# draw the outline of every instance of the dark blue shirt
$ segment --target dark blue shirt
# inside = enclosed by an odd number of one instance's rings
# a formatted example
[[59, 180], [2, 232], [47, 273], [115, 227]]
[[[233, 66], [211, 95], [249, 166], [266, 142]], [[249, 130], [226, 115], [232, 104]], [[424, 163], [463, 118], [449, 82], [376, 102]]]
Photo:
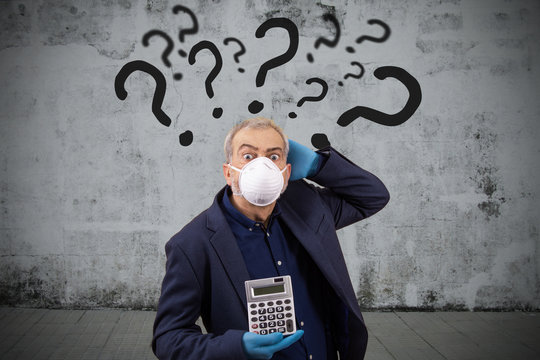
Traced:
[[274, 354], [272, 359], [276, 360], [295, 359], [307, 359], [322, 360], [327, 358], [327, 347], [332, 347], [327, 340], [327, 330], [326, 326], [322, 285], [325, 280], [315, 264], [305, 250], [294, 236], [280, 220], [281, 213], [278, 201], [271, 215], [267, 229], [263, 223], [251, 220], [237, 210], [229, 200], [230, 188], [228, 188], [223, 198], [222, 205], [226, 218], [234, 234], [250, 275], [251, 279], [290, 275], [292, 282], [297, 328], [305, 331], [304, 336], [288, 348]]

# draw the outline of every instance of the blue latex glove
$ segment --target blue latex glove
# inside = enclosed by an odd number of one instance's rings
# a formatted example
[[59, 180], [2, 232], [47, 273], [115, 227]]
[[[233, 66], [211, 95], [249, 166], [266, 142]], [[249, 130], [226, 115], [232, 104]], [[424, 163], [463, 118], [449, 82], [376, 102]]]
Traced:
[[282, 333], [278, 332], [265, 335], [260, 335], [255, 333], [249, 332], [244, 333], [242, 340], [242, 345], [245, 353], [248, 359], [270, 359], [274, 353], [288, 347], [302, 337], [304, 332], [303, 330], [298, 330], [293, 334], [285, 338]]
[[287, 159], [287, 163], [291, 163], [291, 174], [290, 181], [296, 180], [315, 175], [315, 171], [317, 170], [320, 155], [315, 152], [307, 147], [289, 139], [289, 151]]

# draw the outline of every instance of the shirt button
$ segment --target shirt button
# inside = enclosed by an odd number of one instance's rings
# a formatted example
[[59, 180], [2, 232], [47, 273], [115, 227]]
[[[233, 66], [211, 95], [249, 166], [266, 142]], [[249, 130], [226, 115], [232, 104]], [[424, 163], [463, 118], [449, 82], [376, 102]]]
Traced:
[[253, 229], [251, 228], [249, 228], [249, 231], [253, 231]]
[[304, 325], [304, 323], [302, 320], [300, 323], [301, 327], [305, 326]]
[[256, 223], [255, 226], [260, 226], [260, 224]]
[[310, 360], [314, 358], [313, 357], [310, 353], [309, 358]]
[[277, 263], [278, 266], [281, 266], [282, 264], [282, 262], [278, 260]]

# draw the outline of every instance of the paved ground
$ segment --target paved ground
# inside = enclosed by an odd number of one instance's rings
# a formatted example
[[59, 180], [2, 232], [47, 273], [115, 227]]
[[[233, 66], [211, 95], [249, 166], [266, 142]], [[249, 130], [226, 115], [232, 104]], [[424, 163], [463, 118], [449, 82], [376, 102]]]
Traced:
[[[365, 318], [370, 334], [370, 339], [366, 359], [430, 359], [454, 359], [458, 360], [475, 359], [540, 359], [540, 313], [508, 312], [504, 313], [484, 312], [366, 312]], [[61, 310], [0, 308], [0, 359], [155, 359], [150, 348], [151, 332], [155, 312], [112, 310]]]

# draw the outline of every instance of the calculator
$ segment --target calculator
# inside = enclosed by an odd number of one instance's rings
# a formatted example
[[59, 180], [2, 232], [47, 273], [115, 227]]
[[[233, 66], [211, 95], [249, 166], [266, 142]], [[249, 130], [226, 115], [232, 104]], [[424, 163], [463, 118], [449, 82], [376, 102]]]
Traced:
[[248, 313], [249, 331], [259, 334], [264, 335], [276, 332], [280, 332], [286, 335], [296, 332], [296, 325], [293, 294], [291, 276], [283, 276], [245, 281], [245, 285]]

